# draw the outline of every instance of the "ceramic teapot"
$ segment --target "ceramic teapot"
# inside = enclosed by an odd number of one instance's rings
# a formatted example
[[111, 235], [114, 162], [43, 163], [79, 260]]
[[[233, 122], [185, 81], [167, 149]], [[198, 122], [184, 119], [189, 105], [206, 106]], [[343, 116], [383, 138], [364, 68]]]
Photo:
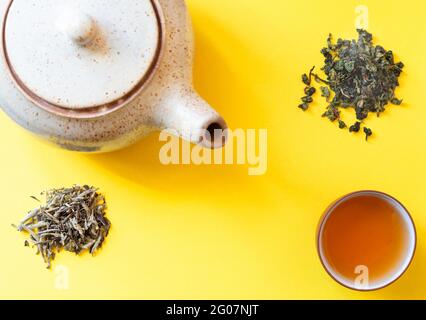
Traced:
[[66, 149], [85, 152], [105, 152], [121, 148], [133, 143], [155, 130], [167, 129], [192, 142], [217, 147], [223, 146], [223, 138], [209, 140], [205, 139], [213, 129], [226, 129], [226, 124], [222, 117], [195, 92], [192, 85], [193, 37], [190, 19], [184, 0], [0, 0], [0, 8], [2, 32], [0, 71], [0, 106], [18, 124], [36, 134]]

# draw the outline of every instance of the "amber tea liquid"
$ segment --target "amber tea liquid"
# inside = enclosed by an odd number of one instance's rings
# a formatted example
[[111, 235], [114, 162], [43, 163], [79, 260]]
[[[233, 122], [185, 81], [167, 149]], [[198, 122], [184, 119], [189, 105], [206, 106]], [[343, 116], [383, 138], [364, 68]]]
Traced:
[[320, 225], [318, 239], [319, 254], [324, 266], [333, 278], [342, 284], [354, 289], [369, 290], [380, 288], [397, 279], [407, 268], [413, 256], [415, 244], [415, 232], [412, 220], [405, 208], [396, 200], [382, 193], [368, 191], [353, 194], [343, 198], [335, 203], [325, 215]]

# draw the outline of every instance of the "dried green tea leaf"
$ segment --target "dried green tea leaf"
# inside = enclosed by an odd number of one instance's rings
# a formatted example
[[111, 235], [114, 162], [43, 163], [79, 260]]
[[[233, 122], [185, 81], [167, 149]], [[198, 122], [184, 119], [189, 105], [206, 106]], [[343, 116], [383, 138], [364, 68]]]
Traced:
[[351, 132], [355, 132], [355, 133], [359, 132], [361, 127], [361, 123], [360, 122], [356, 122], [356, 123], [351, 126], [350, 125], [349, 131]]
[[327, 118], [332, 122], [333, 122], [340, 118], [340, 111], [332, 104], [330, 104], [327, 108], [326, 112], [321, 116]]
[[371, 129], [364, 127], [364, 129], [363, 129], [366, 136], [366, 141], [368, 141], [368, 139], [371, 135], [372, 136], [373, 133]]
[[344, 65], [347, 72], [351, 73], [355, 68], [355, 61], [346, 61]]
[[305, 88], [304, 92], [307, 96], [311, 96], [315, 94], [316, 90], [314, 87], [311, 87], [309, 86]]
[[308, 86], [310, 86], [310, 82], [311, 82], [307, 75], [305, 74], [303, 74], [302, 77], [302, 82]]
[[345, 122], [341, 120], [339, 120], [339, 127], [340, 129], [344, 129], [348, 127], [347, 126]]
[[313, 102], [313, 100], [312, 96], [306, 96], [301, 98], [302, 102], [307, 103], [308, 103], [308, 104]]
[[298, 107], [304, 111], [307, 111], [309, 109], [309, 105], [306, 103], [302, 103], [304, 104], [300, 104]]
[[326, 98], [327, 100], [328, 103], [329, 101], [329, 99], [331, 95], [331, 93], [328, 87], [321, 86], [323, 87], [320, 87], [321, 92], [321, 96]]
[[86, 186], [75, 186], [71, 188], [54, 189], [43, 193], [46, 198], [46, 203], [28, 213], [16, 228], [29, 234], [29, 239], [24, 242], [27, 247], [30, 244], [37, 247], [37, 253], [40, 253], [49, 268], [56, 254], [62, 249], [78, 254], [88, 249], [92, 254], [101, 246], [109, 232], [111, 224], [109, 220], [105, 217], [106, 205], [104, 196], [98, 192], [97, 188]]
[[391, 101], [392, 104], [397, 105], [401, 105], [403, 102], [404, 101], [396, 98], [393, 98]]

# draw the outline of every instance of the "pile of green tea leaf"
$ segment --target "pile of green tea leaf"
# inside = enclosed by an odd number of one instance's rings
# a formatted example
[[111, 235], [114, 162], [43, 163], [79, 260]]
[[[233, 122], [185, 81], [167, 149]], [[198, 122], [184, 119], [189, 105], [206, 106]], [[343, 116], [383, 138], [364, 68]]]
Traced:
[[[357, 121], [349, 127], [349, 132], [359, 132], [364, 121], [370, 113], [375, 113], [379, 116], [388, 104], [401, 105], [402, 101], [395, 96], [395, 89], [399, 84], [398, 79], [404, 67], [402, 62], [395, 62], [393, 52], [386, 50], [381, 46], [375, 46], [372, 42], [372, 35], [366, 31], [358, 29], [358, 40], [346, 40], [338, 39], [337, 43], [333, 43], [331, 33], [328, 38], [326, 47], [321, 50], [326, 62], [321, 70], [325, 73], [326, 79], [321, 78], [318, 74], [314, 73], [315, 67], [307, 74], [302, 75], [302, 80], [305, 85], [305, 94], [299, 108], [306, 111], [313, 100], [313, 96], [317, 90], [313, 87], [312, 79], [322, 84], [320, 88], [321, 94], [329, 103], [323, 116], [333, 122], [337, 121], [341, 129], [348, 128], [341, 116], [341, 108], [354, 108], [356, 115]], [[373, 134], [372, 130], [364, 126], [363, 130], [367, 139]]]
[[[63, 249], [78, 254], [86, 250], [93, 254], [101, 246], [109, 232], [111, 223], [105, 216], [106, 204], [104, 196], [99, 193], [96, 188], [86, 186], [75, 186], [71, 188], [54, 189], [41, 194], [46, 196], [46, 203], [28, 213], [16, 227], [18, 231], [23, 231], [29, 233], [29, 240], [24, 241], [26, 246], [30, 245], [37, 247], [37, 254], [41, 254], [49, 269], [51, 265], [51, 261], [55, 258], [55, 254]], [[38, 198], [32, 197], [38, 201]]]

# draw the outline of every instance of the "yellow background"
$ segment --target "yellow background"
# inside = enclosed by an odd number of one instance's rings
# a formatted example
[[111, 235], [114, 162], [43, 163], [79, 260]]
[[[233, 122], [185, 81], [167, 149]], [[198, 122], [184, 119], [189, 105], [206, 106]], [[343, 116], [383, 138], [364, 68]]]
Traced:
[[[157, 157], [161, 146], [156, 134], [128, 149], [106, 155], [82, 155], [52, 148], [22, 130], [2, 113], [0, 117], [0, 195], [1, 199], [0, 248], [0, 298], [54, 298], [233, 299], [353, 298], [357, 299], [426, 298], [426, 170], [426, 89], [426, 9], [423, 1], [374, 1], [192, 0], [188, 2], [193, 18], [196, 42], [195, 85], [202, 95], [223, 114], [232, 128], [267, 128], [269, 132], [269, 163], [267, 175], [257, 177], [247, 176], [247, 166], [162, 166]], [[412, 266], [398, 282], [383, 290], [369, 293], [354, 292], [337, 285], [323, 270], [315, 251], [315, 229], [324, 208], [339, 196], [360, 189], [375, 189], [389, 193], [402, 201], [412, 213], [418, 229], [418, 249]], [[355, 7], [362, 3], [369, 8], [370, 29], [377, 43], [393, 50], [407, 66], [397, 93], [407, 102], [401, 107], [390, 107], [380, 119], [372, 117], [367, 122], [377, 134], [367, 144], [361, 134], [353, 135], [339, 129], [320, 116], [325, 106], [320, 96], [310, 111], [303, 113], [296, 107], [304, 89], [299, 76], [314, 64], [321, 65], [321, 49], [329, 32], [344, 38], [355, 37]], [[107, 197], [113, 228], [103, 250], [94, 259], [89, 255], [79, 257], [66, 253], [58, 256], [53, 266], [66, 266], [69, 271], [69, 290], [58, 290], [56, 273], [45, 269], [42, 260], [30, 249], [23, 246], [24, 237], [9, 227], [36, 204], [28, 197], [50, 187], [68, 186], [75, 183], [88, 183], [101, 187]]]

